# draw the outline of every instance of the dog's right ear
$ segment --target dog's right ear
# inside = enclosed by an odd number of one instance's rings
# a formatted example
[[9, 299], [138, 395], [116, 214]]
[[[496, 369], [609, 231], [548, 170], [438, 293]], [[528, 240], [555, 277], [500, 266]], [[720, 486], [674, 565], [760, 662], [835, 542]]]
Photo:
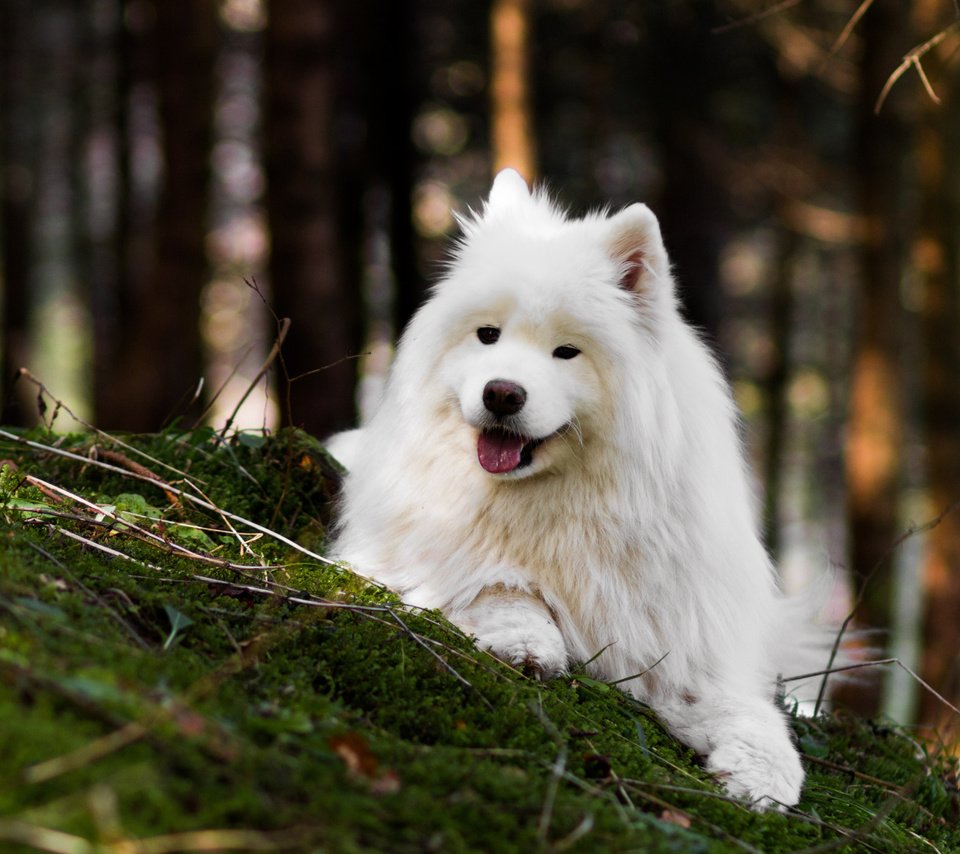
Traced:
[[529, 201], [530, 197], [529, 189], [525, 181], [517, 171], [511, 168], [507, 168], [500, 171], [495, 178], [485, 206], [485, 214], [494, 213], [519, 206]]
[[619, 287], [632, 292], [644, 292], [660, 283], [670, 283], [669, 261], [656, 217], [645, 204], [635, 203], [608, 219], [608, 250], [615, 261], [621, 264]]

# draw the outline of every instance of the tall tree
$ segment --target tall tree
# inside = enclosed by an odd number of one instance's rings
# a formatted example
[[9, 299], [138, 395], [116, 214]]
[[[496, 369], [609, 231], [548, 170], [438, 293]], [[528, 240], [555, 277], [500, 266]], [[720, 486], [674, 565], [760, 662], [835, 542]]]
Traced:
[[[866, 227], [859, 253], [858, 328], [855, 339], [847, 429], [846, 468], [850, 568], [856, 589], [864, 595], [858, 618], [864, 626], [885, 629], [890, 625], [891, 599], [890, 545], [896, 535], [903, 432], [899, 348], [903, 319], [900, 297], [904, 200], [903, 185], [904, 159], [908, 148], [905, 123], [894, 99], [889, 99], [879, 114], [874, 114], [878, 95], [901, 57], [904, 10], [899, 0], [875, 0], [862, 22], [863, 53], [861, 57], [854, 167], [859, 209]], [[844, 700], [866, 715], [877, 712], [880, 686], [874, 683], [846, 693]]]
[[33, 219], [33, 197], [36, 178], [32, 154], [33, 114], [30, 108], [30, 37], [33, 30], [34, 6], [27, 0], [11, 0], [0, 4], [0, 251], [2, 255], [0, 320], [2, 320], [0, 359], [0, 406], [3, 424], [25, 424], [31, 421], [31, 409], [23, 386], [13, 386], [15, 371], [26, 365], [29, 328], [31, 260], [31, 226]]
[[723, 172], [716, 145], [718, 137], [714, 125], [722, 121], [714, 107], [725, 84], [723, 69], [729, 68], [734, 54], [747, 55], [737, 32], [716, 34], [703, 22], [714, 20], [714, 4], [708, 0], [683, 0], [679, 2], [650, 4], [647, 17], [654, 33], [644, 54], [646, 80], [669, 75], [672, 84], [651, 86], [655, 138], [663, 175], [662, 193], [655, 206], [677, 271], [678, 285], [686, 317], [715, 341], [719, 329], [723, 292], [719, 282], [719, 259], [732, 215], [726, 208], [727, 192], [722, 183]]
[[529, 183], [537, 177], [536, 151], [531, 110], [530, 75], [530, 36], [532, 21], [530, 0], [494, 0], [491, 7], [490, 21], [491, 39], [491, 145], [494, 172], [506, 167], [516, 168]]
[[162, 142], [163, 172], [155, 224], [152, 264], [135, 293], [122, 295], [130, 315], [119, 318], [117, 355], [111, 360], [98, 397], [100, 426], [143, 431], [156, 430], [172, 417], [198, 415], [201, 407], [194, 394], [204, 370], [200, 334], [200, 296], [208, 274], [205, 247], [215, 65], [218, 41], [217, 0], [153, 0], [151, 13], [156, 29], [151, 42], [156, 51], [153, 64]]
[[[393, 280], [392, 326], [398, 335], [422, 302], [427, 288], [419, 268], [411, 209], [415, 173], [418, 162], [411, 131], [420, 74], [416, 45], [420, 6], [409, 0], [393, 0], [379, 5], [379, 13], [371, 18], [367, 6], [342, 1], [338, 6], [343, 33], [342, 44], [350, 44], [350, 50], [342, 50], [337, 58], [341, 73], [339, 115], [351, 115], [353, 126], [366, 130], [340, 141], [339, 200], [341, 225], [346, 231], [344, 237], [346, 281], [359, 281], [364, 235], [372, 230], [386, 231], [390, 268]], [[379, 206], [369, 204], [372, 197], [381, 202]]]
[[337, 4], [329, 0], [285, 0], [270, 4], [265, 39], [266, 58], [265, 154], [268, 185], [267, 206], [271, 235], [270, 277], [276, 313], [293, 321], [282, 355], [286, 376], [279, 377], [282, 419], [320, 435], [351, 425], [355, 410], [356, 357], [362, 346], [360, 282], [345, 280], [340, 246], [337, 137], [343, 130], [337, 123], [337, 94], [339, 90], [338, 46], [341, 35]]
[[[930, 64], [941, 104], [926, 100], [920, 123], [917, 149], [921, 197], [919, 229], [912, 258], [922, 291], [921, 313], [924, 360], [922, 375], [923, 416], [927, 449], [928, 486], [933, 505], [939, 511], [949, 511], [929, 533], [923, 574], [924, 598], [922, 678], [960, 706], [960, 382], [960, 236], [960, 64], [945, 67], [935, 54]], [[919, 722], [940, 727], [946, 740], [960, 745], [960, 719], [928, 692], [920, 697]], [[932, 33], [937, 23], [938, 4], [922, 0], [916, 4], [917, 32]], [[960, 34], [954, 24], [954, 36], [947, 48], [955, 51]]]

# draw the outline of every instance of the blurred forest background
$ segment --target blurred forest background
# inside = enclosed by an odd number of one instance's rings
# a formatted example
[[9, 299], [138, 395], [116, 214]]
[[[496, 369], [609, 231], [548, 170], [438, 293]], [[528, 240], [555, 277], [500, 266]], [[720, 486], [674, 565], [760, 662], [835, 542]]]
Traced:
[[[836, 568], [836, 617], [858, 599], [857, 625], [885, 630], [879, 642], [955, 703], [960, 703], [960, 511], [960, 375], [960, 7], [955, 0], [491, 0], [1, 0], [0, 5], [0, 268], [3, 424], [77, 428], [51, 401], [39, 407], [37, 377], [78, 416], [104, 429], [142, 431], [204, 423], [260, 430], [291, 422], [319, 436], [349, 425], [376, 395], [393, 339], [422, 299], [457, 228], [451, 211], [478, 205], [498, 167], [513, 164], [530, 180], [545, 179], [575, 211], [646, 200], [660, 217], [688, 316], [712, 341], [734, 385], [759, 480], [767, 540], [790, 584]], [[958, 719], [900, 667], [890, 667], [870, 684], [843, 692], [856, 711], [939, 727], [943, 736], [960, 743]]]

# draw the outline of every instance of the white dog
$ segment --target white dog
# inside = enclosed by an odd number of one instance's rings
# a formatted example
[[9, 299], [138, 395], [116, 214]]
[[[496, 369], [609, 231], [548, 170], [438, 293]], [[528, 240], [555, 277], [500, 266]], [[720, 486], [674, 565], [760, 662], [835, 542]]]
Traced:
[[761, 808], [796, 804], [805, 777], [784, 716], [773, 700], [777, 675], [813, 635], [796, 615], [801, 609], [778, 592], [771, 565], [758, 536], [729, 389], [709, 352], [678, 312], [669, 265], [655, 216], [639, 203], [616, 214], [569, 219], [541, 193], [532, 194], [516, 171], [498, 174], [483, 212], [462, 221], [464, 234], [446, 274], [404, 332], [378, 411], [367, 426], [332, 438], [328, 446], [347, 468], [333, 552], [366, 576], [389, 586], [411, 605], [437, 608], [499, 658], [550, 677], [581, 661], [599, 679], [612, 680], [654, 709], [675, 735], [698, 752], [731, 793]]

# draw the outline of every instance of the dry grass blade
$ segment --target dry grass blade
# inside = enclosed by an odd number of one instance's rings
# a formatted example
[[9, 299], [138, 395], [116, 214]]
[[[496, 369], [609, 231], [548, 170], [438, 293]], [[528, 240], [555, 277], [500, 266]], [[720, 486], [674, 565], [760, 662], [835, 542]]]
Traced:
[[14, 820], [0, 820], [0, 841], [21, 845], [52, 854], [175, 854], [179, 852], [252, 851], [279, 851], [296, 849], [307, 843], [315, 832], [298, 829], [270, 832], [224, 829], [215, 829], [184, 832], [140, 839], [124, 838], [108, 842], [93, 843], [82, 837], [27, 822]]
[[2, 819], [0, 823], [0, 841], [20, 846], [27, 846], [33, 849], [51, 854], [93, 854], [98, 849], [95, 845], [82, 837], [23, 821]]
[[77, 769], [82, 768], [141, 739], [147, 732], [146, 726], [136, 722], [132, 722], [117, 730], [91, 742], [69, 753], [26, 768], [22, 774], [22, 781], [27, 784], [35, 784], [47, 781]]

